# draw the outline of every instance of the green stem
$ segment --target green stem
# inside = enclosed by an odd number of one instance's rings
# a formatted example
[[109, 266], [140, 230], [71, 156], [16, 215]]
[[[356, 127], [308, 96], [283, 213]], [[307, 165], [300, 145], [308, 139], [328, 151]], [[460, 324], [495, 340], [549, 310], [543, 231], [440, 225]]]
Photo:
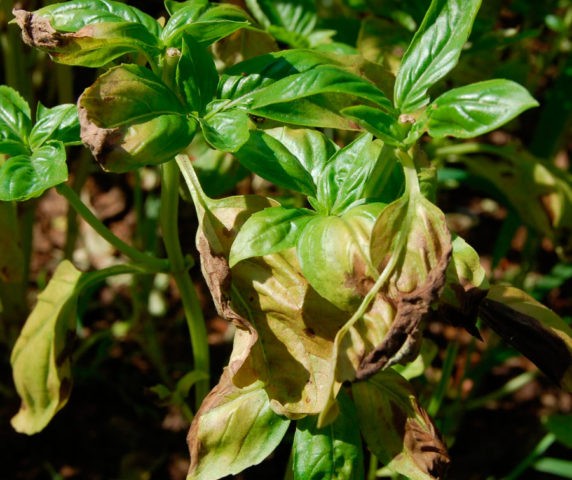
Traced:
[[65, 183], [57, 186], [57, 191], [68, 200], [70, 204], [97, 233], [119, 251], [143, 267], [153, 271], [166, 271], [169, 267], [169, 262], [164, 259], [160, 259], [141, 252], [123, 241], [111, 232], [91, 211], [80, 199], [76, 192]]
[[524, 372], [509, 381], [500, 388], [488, 394], [468, 402], [465, 408], [468, 410], [473, 410], [481, 407], [492, 401], [500, 399], [517, 391], [536, 377], [537, 373], [535, 370], [531, 372]]
[[[176, 161], [170, 161], [162, 165], [162, 183], [160, 220], [165, 248], [172, 267], [171, 271], [180, 293], [186, 319], [190, 334], [195, 369], [208, 375], [210, 370], [210, 365], [207, 332], [202, 310], [194, 285], [187, 271], [188, 267], [181, 250], [178, 231], [179, 171]], [[208, 392], [209, 386], [208, 379], [196, 383], [195, 390], [196, 407], [198, 407]]]
[[375, 480], [377, 477], [378, 464], [379, 464], [377, 457], [374, 454], [370, 454], [370, 459], [368, 471], [367, 476], [367, 480]]
[[427, 411], [431, 417], [435, 417], [439, 411], [447, 390], [453, 370], [459, 347], [458, 341], [450, 342], [447, 348], [441, 374], [441, 378], [436, 390], [430, 401]]

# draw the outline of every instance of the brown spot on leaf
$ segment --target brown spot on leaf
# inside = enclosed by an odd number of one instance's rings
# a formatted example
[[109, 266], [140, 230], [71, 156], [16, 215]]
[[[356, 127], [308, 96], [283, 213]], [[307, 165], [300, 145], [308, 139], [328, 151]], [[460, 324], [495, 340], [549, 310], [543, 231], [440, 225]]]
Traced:
[[98, 126], [89, 119], [87, 109], [78, 105], [79, 108], [80, 134], [82, 142], [89, 148], [96, 160], [104, 170], [107, 170], [107, 157], [114, 151], [121, 149], [121, 145], [123, 140], [123, 132], [118, 128], [103, 128]]
[[557, 218], [556, 212], [554, 211], [552, 199], [553, 195], [549, 194], [539, 196], [539, 202], [543, 210], [546, 214], [551, 225], [555, 225]]
[[55, 49], [61, 47], [65, 42], [65, 36], [59, 33], [54, 29], [46, 18], [39, 17], [32, 13], [19, 9], [14, 9], [12, 13], [14, 14], [17, 23], [20, 27], [22, 31], [22, 38], [25, 43], [30, 46], [42, 49]]

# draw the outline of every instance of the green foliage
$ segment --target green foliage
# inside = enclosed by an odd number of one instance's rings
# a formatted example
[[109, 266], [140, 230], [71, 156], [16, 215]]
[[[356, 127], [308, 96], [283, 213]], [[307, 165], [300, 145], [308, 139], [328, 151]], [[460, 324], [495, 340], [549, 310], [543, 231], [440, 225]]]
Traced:
[[[111, 274], [169, 272], [178, 288], [191, 336], [194, 367], [175, 384], [161, 365], [162, 384], [152, 390], [191, 419], [189, 479], [218, 479], [261, 463], [281, 443], [292, 420], [297, 421], [291, 462], [293, 479], [364, 479], [364, 446], [392, 472], [415, 480], [442, 479], [449, 460], [445, 445], [407, 378], [422, 376], [436, 354], [433, 344], [422, 341], [423, 329], [430, 318], [449, 321], [480, 339], [477, 317], [524, 354], [566, 391], [572, 388], [572, 331], [563, 319], [518, 288], [490, 285], [476, 249], [451, 231], [437, 202], [437, 159], [463, 164], [462, 178], [480, 177], [532, 228], [550, 239], [563, 259], [570, 258], [572, 187], [568, 174], [512, 145], [504, 147], [466, 143], [449, 145], [449, 137], [465, 139], [490, 133], [538, 104], [525, 87], [509, 79], [480, 79], [451, 78], [451, 89], [441, 81], [454, 70], [464, 49], [479, 51], [487, 41], [475, 20], [481, 1], [440, 0], [411, 2], [334, 2], [330, 16], [360, 14], [350, 20], [360, 27], [356, 43], [334, 41], [321, 5], [309, 0], [246, 0], [246, 8], [203, 0], [165, 1], [168, 18], [159, 21], [134, 7], [109, 0], [76, 0], [48, 5], [34, 12], [14, 11], [24, 42], [48, 54], [57, 63], [102, 69], [75, 105], [38, 106], [34, 123], [30, 106], [12, 87], [0, 86], [0, 201], [21, 201], [37, 197], [53, 185], [103, 238], [135, 262], [83, 274], [67, 260], [61, 262], [25, 325], [12, 353], [14, 380], [23, 404], [12, 425], [28, 434], [41, 431], [68, 399], [71, 376], [70, 356], [80, 290]], [[84, 143], [104, 170], [116, 173], [159, 166], [161, 173], [160, 225], [168, 260], [159, 259], [123, 242], [103, 225], [67, 184], [66, 146]], [[183, 256], [178, 229], [179, 173], [183, 176], [197, 214], [196, 242], [202, 273], [219, 315], [234, 323], [236, 331], [230, 359], [217, 386], [206, 396], [209, 365], [205, 324], [188, 269], [194, 263]], [[257, 194], [208, 197], [227, 194], [250, 171], [276, 187], [276, 199]], [[457, 347], [452, 343], [444, 360], [443, 377], [427, 409], [435, 415], [445, 397]], [[1, 275], [20, 278], [6, 253], [0, 259]], [[192, 386], [197, 400], [193, 411], [186, 398]], [[10, 252], [18, 252], [18, 244], [0, 236]], [[566, 30], [547, 17], [549, 25], [562, 36]], [[153, 339], [149, 357], [160, 363]], [[475, 23], [476, 44], [466, 44]], [[142, 213], [142, 194], [138, 190], [138, 211]], [[552, 419], [547, 427], [561, 436]]]

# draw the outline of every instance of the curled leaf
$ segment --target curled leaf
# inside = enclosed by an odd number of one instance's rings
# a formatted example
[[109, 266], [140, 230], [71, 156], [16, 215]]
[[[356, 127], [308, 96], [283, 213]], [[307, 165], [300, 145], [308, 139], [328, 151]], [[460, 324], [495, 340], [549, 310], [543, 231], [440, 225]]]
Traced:
[[20, 433], [33, 434], [42, 430], [59, 410], [68, 402], [71, 386], [71, 376], [70, 357], [72, 352], [76, 321], [77, 286], [82, 274], [69, 261], [63, 261], [58, 267], [45, 290], [39, 295], [37, 303], [26, 322], [12, 352], [11, 361], [15, 385], [22, 402], [20, 410], [12, 419], [12, 425]]
[[369, 448], [379, 460], [392, 470], [412, 480], [432, 480], [444, 478], [450, 460], [445, 446], [426, 411], [419, 405], [412, 387], [405, 379], [390, 369], [378, 373], [367, 381], [354, 383], [351, 388], [357, 409], [360, 428]]
[[501, 337], [533, 362], [550, 378], [564, 389], [572, 392], [572, 329], [558, 315], [517, 288], [504, 286], [492, 286], [486, 298], [481, 302], [479, 314], [482, 319]]
[[290, 422], [276, 414], [270, 407], [268, 397], [261, 382], [257, 382], [245, 389], [239, 389], [233, 385], [227, 369], [219, 383], [204, 400], [192, 423], [188, 437], [191, 459], [188, 480], [214, 480], [233, 474], [237, 474], [246, 468], [261, 462], [277, 447], [285, 434]]

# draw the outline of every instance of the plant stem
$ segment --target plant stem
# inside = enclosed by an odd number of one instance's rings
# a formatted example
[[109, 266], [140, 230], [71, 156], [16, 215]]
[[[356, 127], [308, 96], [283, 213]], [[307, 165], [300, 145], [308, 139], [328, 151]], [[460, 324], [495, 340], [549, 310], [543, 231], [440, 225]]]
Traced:
[[446, 393], [447, 389], [453, 370], [459, 347], [458, 341], [454, 341], [448, 344], [446, 352], [441, 375], [441, 378], [436, 390], [430, 401], [427, 411], [431, 417], [435, 417], [438, 413]]
[[[195, 369], [208, 375], [210, 370], [210, 365], [207, 332], [201, 306], [192, 281], [187, 271], [188, 267], [181, 250], [178, 231], [179, 173], [179, 168], [174, 160], [163, 164], [162, 169], [161, 211], [160, 220], [165, 248], [171, 264], [171, 272], [179, 290], [187, 323], [189, 329]], [[208, 392], [209, 386], [208, 380], [198, 381], [195, 387], [195, 400], [197, 409]]]
[[468, 410], [473, 410], [481, 407], [491, 401], [500, 399], [518, 390], [535, 378], [537, 374], [536, 370], [531, 372], [527, 371], [515, 377], [509, 381], [500, 388], [484, 396], [475, 399], [467, 403], [466, 408]]
[[67, 199], [70, 204], [97, 233], [119, 251], [143, 267], [153, 271], [167, 271], [169, 267], [169, 262], [164, 259], [160, 259], [142, 252], [127, 244], [111, 232], [91, 211], [80, 199], [76, 192], [65, 183], [57, 186], [57, 191]]

